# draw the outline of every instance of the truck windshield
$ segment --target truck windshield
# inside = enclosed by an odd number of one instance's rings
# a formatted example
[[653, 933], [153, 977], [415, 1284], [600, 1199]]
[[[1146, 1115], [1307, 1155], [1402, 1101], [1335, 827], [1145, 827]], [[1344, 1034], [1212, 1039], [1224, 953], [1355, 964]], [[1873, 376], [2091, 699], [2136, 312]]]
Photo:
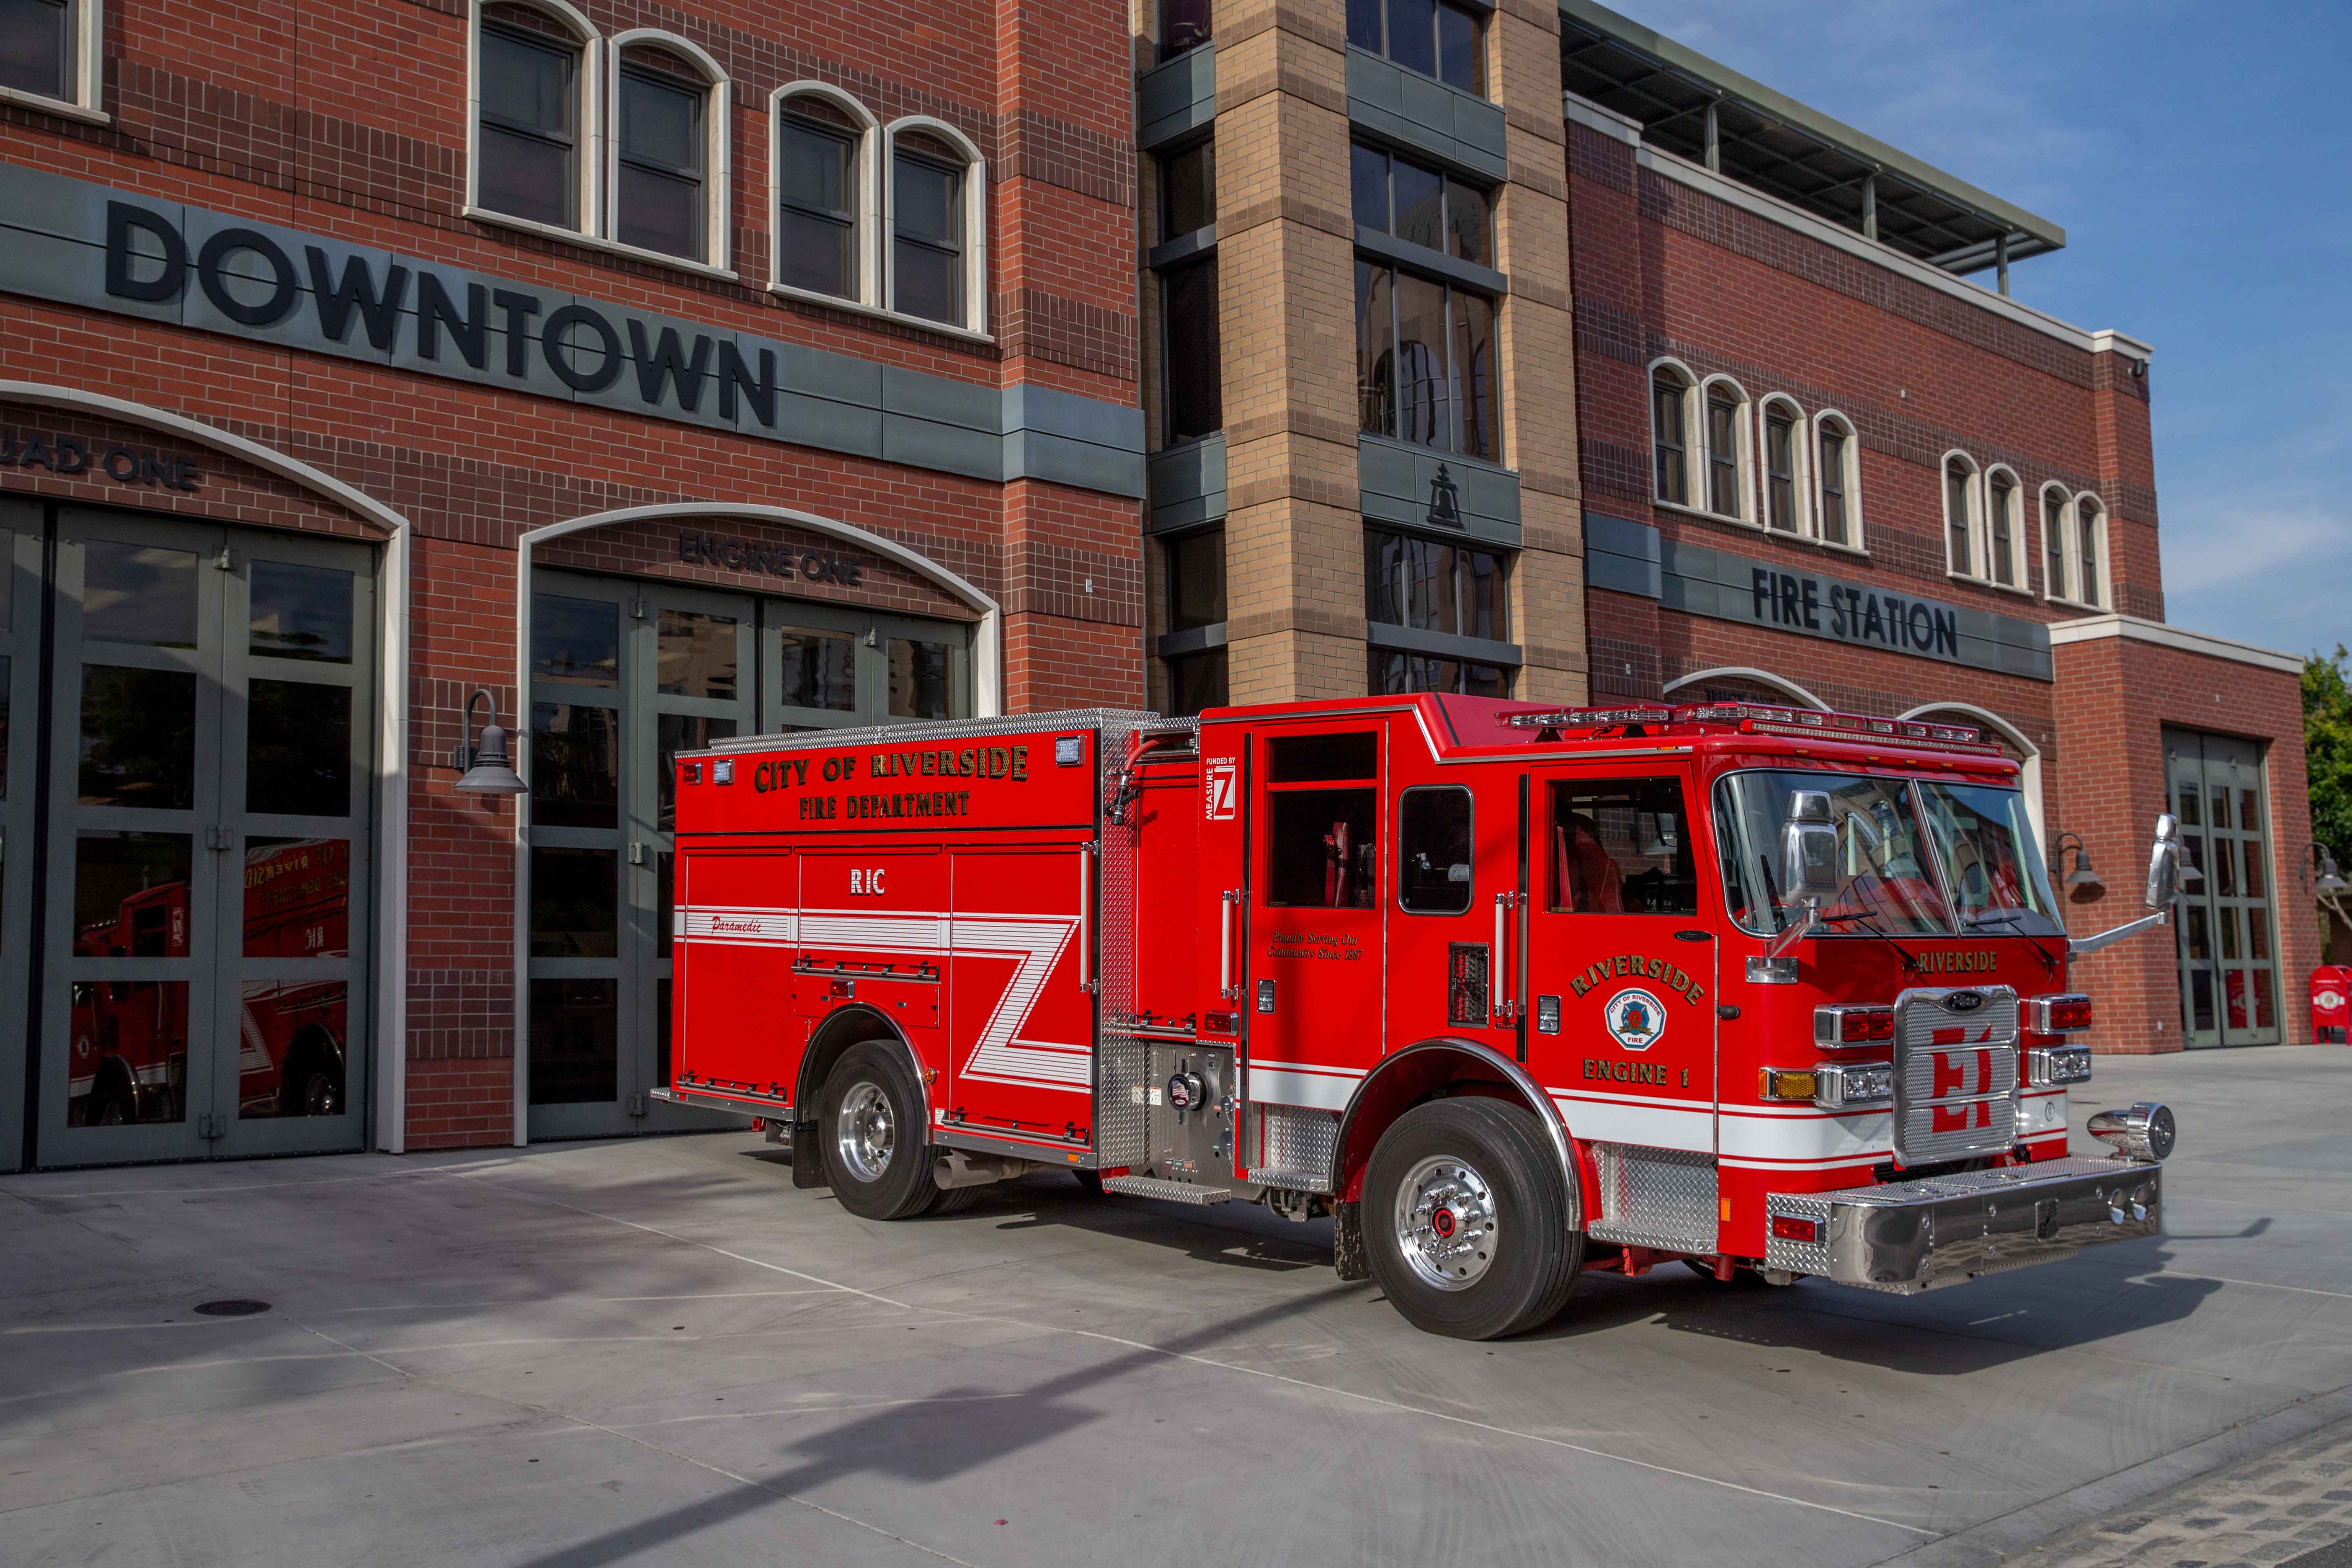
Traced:
[[1743, 930], [1774, 934], [1800, 914], [1796, 898], [1780, 886], [1779, 834], [1793, 790], [1817, 790], [1828, 794], [1839, 842], [1840, 887], [1821, 906], [1828, 927], [1898, 935], [1947, 935], [1960, 932], [2058, 935], [2062, 933], [2020, 791], [1984, 786], [1797, 771], [1758, 771], [1728, 774], [1715, 786], [1715, 832], [1732, 917]]

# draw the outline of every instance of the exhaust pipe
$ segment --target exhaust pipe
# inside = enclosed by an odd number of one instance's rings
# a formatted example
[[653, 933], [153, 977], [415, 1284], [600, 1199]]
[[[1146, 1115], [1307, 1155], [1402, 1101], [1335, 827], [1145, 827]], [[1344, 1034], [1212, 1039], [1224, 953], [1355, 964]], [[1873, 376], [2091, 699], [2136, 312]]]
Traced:
[[1045, 1163], [954, 1149], [943, 1149], [937, 1152], [932, 1173], [935, 1184], [941, 1191], [989, 1184], [1021, 1176], [1044, 1167]]

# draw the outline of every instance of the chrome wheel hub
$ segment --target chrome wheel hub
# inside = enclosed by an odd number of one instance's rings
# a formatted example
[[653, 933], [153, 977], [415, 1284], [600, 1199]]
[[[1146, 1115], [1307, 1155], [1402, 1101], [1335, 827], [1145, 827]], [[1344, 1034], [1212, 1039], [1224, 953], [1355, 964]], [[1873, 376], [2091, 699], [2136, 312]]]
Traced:
[[897, 1129], [889, 1100], [877, 1083], [862, 1081], [853, 1086], [843, 1100], [836, 1121], [836, 1148], [843, 1163], [859, 1181], [870, 1183], [879, 1180], [889, 1166], [895, 1144]]
[[1475, 1168], [1454, 1157], [1423, 1159], [1408, 1172], [1397, 1193], [1392, 1221], [1401, 1255], [1423, 1280], [1442, 1289], [1459, 1290], [1474, 1285], [1491, 1266], [1500, 1238], [1498, 1209], [1491, 1186]]

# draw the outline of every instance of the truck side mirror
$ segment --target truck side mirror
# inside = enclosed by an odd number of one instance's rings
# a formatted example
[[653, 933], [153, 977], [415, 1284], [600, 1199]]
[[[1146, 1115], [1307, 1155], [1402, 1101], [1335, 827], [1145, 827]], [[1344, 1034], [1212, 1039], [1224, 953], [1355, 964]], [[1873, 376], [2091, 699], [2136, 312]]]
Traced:
[[2146, 906], [2152, 910], [2168, 910], [2179, 897], [2181, 871], [2180, 846], [2176, 817], [2169, 814], [2159, 814], [2157, 819], [2145, 898]]
[[1801, 789], [1790, 794], [1780, 837], [1781, 880], [1786, 896], [1813, 902], [1836, 891], [1840, 884], [1839, 845], [1828, 793]]

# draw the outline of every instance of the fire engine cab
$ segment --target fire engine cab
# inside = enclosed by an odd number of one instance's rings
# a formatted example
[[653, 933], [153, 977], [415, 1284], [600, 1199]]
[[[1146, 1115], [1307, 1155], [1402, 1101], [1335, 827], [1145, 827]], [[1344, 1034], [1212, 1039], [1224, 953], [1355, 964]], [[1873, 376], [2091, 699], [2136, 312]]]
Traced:
[[2165, 921], [2178, 887], [2174, 822], [2158, 818], [2144, 918], [2090, 938], [2067, 937], [2011, 763], [1967, 728], [1749, 705], [1559, 710], [1499, 700], [1423, 695], [1212, 710], [1193, 721], [1106, 709], [746, 739], [677, 758], [673, 1082], [665, 1098], [757, 1114], [790, 1141], [795, 1185], [829, 1187], [853, 1214], [888, 1220], [963, 1206], [988, 1184], [1055, 1165], [1103, 1192], [1197, 1205], [1255, 1201], [1297, 1220], [1330, 1215], [1340, 1277], [1374, 1279], [1408, 1320], [1431, 1331], [1485, 1339], [1532, 1329], [1558, 1313], [1578, 1273], [1682, 1263], [1706, 1276], [1918, 1291], [2158, 1231], [2173, 1114], [2151, 1102], [2093, 1118], [2098, 1157], [2069, 1153], [2066, 1093], [2091, 1076], [2092, 1000], [2068, 989], [2068, 959]]

